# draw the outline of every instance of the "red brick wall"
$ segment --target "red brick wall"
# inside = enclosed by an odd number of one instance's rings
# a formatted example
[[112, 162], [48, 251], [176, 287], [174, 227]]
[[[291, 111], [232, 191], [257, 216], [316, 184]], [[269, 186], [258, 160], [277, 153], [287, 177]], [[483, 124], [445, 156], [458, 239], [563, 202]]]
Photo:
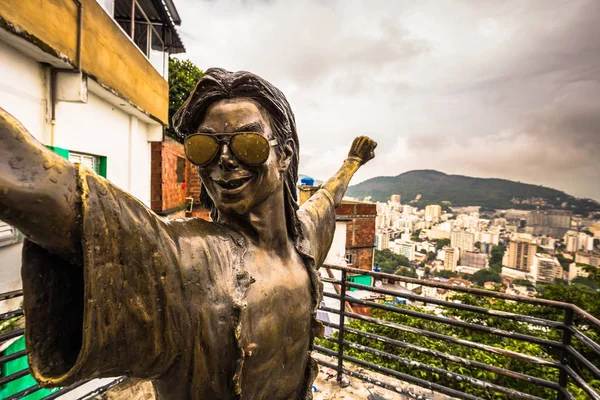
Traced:
[[[175, 218], [186, 216], [192, 216], [207, 219], [209, 212], [198, 206], [199, 202], [201, 183], [194, 165], [187, 161], [183, 145], [166, 135], [164, 142], [152, 142], [151, 147], [151, 209], [158, 213], [174, 210], [169, 216]], [[178, 160], [185, 160], [184, 182], [178, 182], [177, 171]], [[186, 197], [193, 197], [194, 205], [192, 213], [182, 212], [177, 209], [190, 204]]]
[[347, 223], [346, 238], [346, 254], [352, 254], [353, 262], [352, 267], [371, 271], [372, 267], [376, 229], [376, 220], [377, 212], [375, 204], [359, 203], [342, 203], [336, 210], [336, 215], [339, 217], [352, 219]]

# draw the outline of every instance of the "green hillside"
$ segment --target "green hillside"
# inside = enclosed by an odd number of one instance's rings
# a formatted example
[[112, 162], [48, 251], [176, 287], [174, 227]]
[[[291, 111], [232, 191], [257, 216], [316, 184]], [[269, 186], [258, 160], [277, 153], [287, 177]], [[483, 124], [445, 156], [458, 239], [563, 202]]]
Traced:
[[566, 209], [581, 213], [600, 210], [600, 203], [587, 199], [578, 199], [561, 191], [541, 186], [528, 184], [501, 179], [476, 178], [458, 175], [449, 175], [433, 170], [413, 170], [394, 177], [375, 177], [348, 188], [347, 195], [361, 199], [367, 196], [372, 196], [372, 201], [387, 201], [392, 194], [401, 194], [403, 205], [415, 199], [417, 195], [421, 195], [420, 200], [412, 202], [417, 206], [424, 206], [428, 204], [439, 204], [445, 201], [450, 202], [452, 206], [479, 206], [496, 209], [517, 208], [535, 208], [537, 204], [541, 204], [542, 208], [562, 208], [560, 204], [567, 202]]

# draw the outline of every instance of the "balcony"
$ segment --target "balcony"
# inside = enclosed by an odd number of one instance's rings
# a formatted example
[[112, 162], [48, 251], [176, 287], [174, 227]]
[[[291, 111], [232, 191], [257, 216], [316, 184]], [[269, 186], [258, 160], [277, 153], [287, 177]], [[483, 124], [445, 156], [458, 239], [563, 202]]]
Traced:
[[[319, 340], [315, 348], [317, 352], [333, 358], [333, 362], [318, 360], [320, 364], [337, 372], [337, 380], [341, 384], [346, 374], [411, 398], [418, 398], [406, 385], [390, 384], [348, 366], [353, 365], [429, 390], [433, 394], [442, 394], [455, 398], [472, 400], [481, 399], [600, 399], [600, 320], [574, 305], [541, 299], [459, 286], [337, 266], [326, 266], [327, 277], [322, 277], [325, 287], [324, 299], [319, 314], [326, 328], [326, 338]], [[377, 282], [376, 287], [349, 282], [350, 275], [370, 275]], [[426, 287], [445, 294], [446, 299], [420, 295]], [[393, 284], [383, 285], [385, 281], [399, 283], [415, 290], [410, 290]]]
[[[315, 351], [329, 358], [317, 357], [320, 364], [337, 372], [337, 381], [342, 385], [346, 375], [389, 390], [409, 398], [438, 398], [440, 394], [459, 399], [523, 399], [530, 400], [553, 399], [600, 399], [600, 320], [571, 304], [508, 294], [337, 266], [327, 266], [321, 269], [325, 288], [325, 301], [318, 314], [327, 329], [326, 339], [318, 339]], [[0, 315], [0, 349], [0, 396], [10, 382], [22, 382], [20, 389], [3, 398], [17, 399], [42, 390], [29, 376], [26, 366], [18, 370], [6, 366], [27, 356], [24, 348], [6, 352], [6, 343], [23, 336], [23, 313], [19, 306], [22, 291], [0, 294], [0, 305], [11, 310]], [[372, 286], [349, 282], [349, 278], [356, 274], [372, 276], [377, 284]], [[79, 388], [84, 382], [46, 394], [45, 399], [53, 399]], [[104, 392], [126, 379], [122, 377], [92, 391], [94, 395]], [[420, 295], [426, 287], [444, 294], [448, 299]], [[421, 387], [432, 395], [415, 395], [415, 387]], [[413, 286], [411, 291], [392, 282]], [[381, 374], [393, 380], [380, 379]], [[89, 393], [78, 398], [90, 398]]]
[[172, 0], [162, 1], [158, 0], [97, 0], [103, 8], [119, 26], [160, 74], [168, 81], [168, 55], [186, 52], [176, 27], [181, 24], [181, 19]]

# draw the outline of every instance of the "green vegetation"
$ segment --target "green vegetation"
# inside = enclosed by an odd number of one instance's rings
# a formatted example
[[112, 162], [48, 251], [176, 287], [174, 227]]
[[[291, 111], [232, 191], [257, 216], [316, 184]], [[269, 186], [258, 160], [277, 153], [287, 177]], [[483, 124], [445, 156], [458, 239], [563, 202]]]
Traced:
[[506, 248], [504, 245], [496, 245], [498, 246], [493, 246], [490, 254], [489, 267], [492, 270], [501, 273], [502, 269], [502, 261]]
[[441, 250], [444, 247], [450, 245], [450, 239], [443, 238], [443, 239], [432, 240], [433, 243], [435, 243], [436, 249], [437, 251]]
[[559, 253], [555, 255], [557, 259], [564, 270], [565, 271], [569, 271], [569, 267], [573, 260], [565, 258], [562, 253]]
[[497, 271], [489, 269], [483, 269], [474, 273], [470, 279], [473, 283], [479, 286], [483, 286], [485, 282], [502, 283], [502, 279]]
[[571, 282], [571, 284], [576, 285], [582, 285], [589, 288], [593, 290], [597, 290], [600, 288], [599, 287], [598, 283], [591, 279], [583, 277], [575, 277]]
[[515, 285], [530, 287], [534, 287], [533, 283], [531, 281], [524, 279], [516, 279], [511, 282]]
[[[176, 58], [169, 58], [169, 122], [172, 126], [172, 117], [183, 104], [194, 88], [198, 80], [202, 77], [203, 73], [195, 64], [188, 60], [180, 60]], [[166, 132], [177, 139], [177, 135], [170, 126]], [[178, 138], [179, 141], [183, 138]]]
[[375, 177], [353, 186], [348, 189], [348, 195], [360, 198], [370, 195], [376, 201], [387, 201], [393, 193], [401, 193], [406, 202], [415, 198], [417, 194], [421, 194], [421, 199], [412, 205], [422, 208], [429, 204], [440, 204], [444, 201], [451, 202], [453, 207], [475, 205], [482, 206], [484, 210], [513, 208], [528, 209], [535, 209], [535, 204], [516, 204], [510, 201], [517, 198], [521, 200], [535, 198], [543, 199], [548, 204], [547, 208], [560, 208], [561, 203], [567, 202], [570, 210], [578, 214], [586, 214], [600, 211], [600, 203], [587, 199], [578, 199], [561, 191], [537, 185], [526, 184], [509, 180], [476, 178], [457, 175], [449, 175], [433, 170], [413, 170], [394, 177]]
[[409, 267], [410, 265], [409, 261], [407, 257], [402, 255], [398, 255], [389, 250], [390, 249], [385, 249], [380, 251], [375, 249], [374, 261], [374, 265], [375, 265], [381, 268], [382, 272], [389, 273], [395, 273], [398, 268], [402, 266]]
[[458, 274], [452, 271], [448, 270], [442, 270], [434, 272], [434, 276], [437, 277], [447, 279], [454, 277], [458, 277]]
[[418, 278], [418, 277], [414, 269], [406, 267], [402, 267], [395, 273], [398, 275], [413, 278]]

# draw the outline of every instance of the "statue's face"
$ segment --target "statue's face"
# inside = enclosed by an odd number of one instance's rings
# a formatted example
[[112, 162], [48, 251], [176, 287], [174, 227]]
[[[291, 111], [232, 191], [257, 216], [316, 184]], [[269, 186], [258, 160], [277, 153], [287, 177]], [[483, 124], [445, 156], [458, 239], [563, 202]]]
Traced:
[[[236, 157], [227, 144], [221, 144], [219, 152], [215, 158], [207, 165], [198, 168], [199, 175], [207, 191], [220, 213], [244, 215], [266, 199], [282, 186], [283, 176], [287, 166], [283, 156], [273, 147], [269, 148], [269, 156], [265, 163], [257, 166], [246, 165]], [[213, 134], [241, 132], [258, 132], [269, 141], [274, 139], [268, 114], [259, 104], [250, 99], [240, 98], [219, 101], [209, 107], [203, 120], [197, 132]]]

